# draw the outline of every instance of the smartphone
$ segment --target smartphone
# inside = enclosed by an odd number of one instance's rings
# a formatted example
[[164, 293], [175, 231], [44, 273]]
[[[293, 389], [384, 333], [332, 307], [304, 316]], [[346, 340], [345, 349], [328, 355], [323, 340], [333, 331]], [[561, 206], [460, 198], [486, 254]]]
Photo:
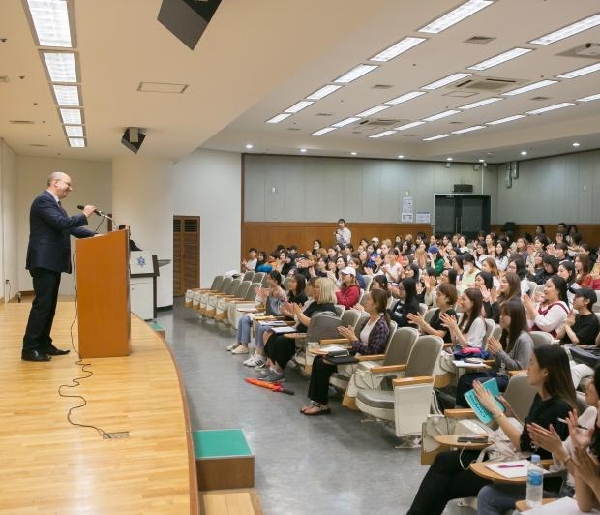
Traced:
[[489, 440], [487, 435], [467, 434], [462, 435], [458, 435], [457, 442], [462, 443], [470, 442], [471, 443], [479, 443], [483, 444], [488, 443]]

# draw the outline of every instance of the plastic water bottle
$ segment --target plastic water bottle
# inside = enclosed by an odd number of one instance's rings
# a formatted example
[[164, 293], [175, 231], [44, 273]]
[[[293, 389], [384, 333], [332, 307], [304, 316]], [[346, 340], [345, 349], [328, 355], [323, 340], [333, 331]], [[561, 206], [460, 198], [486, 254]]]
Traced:
[[534, 453], [531, 457], [530, 463], [527, 468], [526, 491], [526, 503], [528, 507], [533, 508], [538, 507], [542, 505], [543, 491], [543, 473], [540, 464], [540, 456]]

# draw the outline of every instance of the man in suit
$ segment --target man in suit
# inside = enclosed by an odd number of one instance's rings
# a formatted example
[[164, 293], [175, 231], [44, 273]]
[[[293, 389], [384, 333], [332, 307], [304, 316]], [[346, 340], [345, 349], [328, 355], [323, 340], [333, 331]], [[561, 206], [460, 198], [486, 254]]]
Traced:
[[95, 236], [94, 232], [82, 227], [88, 223], [88, 217], [95, 212], [95, 206], [86, 205], [82, 213], [69, 218], [60, 201], [73, 191], [71, 178], [65, 172], [53, 172], [47, 177], [47, 190], [33, 200], [30, 211], [30, 234], [26, 262], [26, 268], [32, 276], [35, 295], [32, 305], [24, 337], [21, 359], [27, 361], [49, 361], [52, 356], [66, 354], [71, 351], [57, 349], [52, 343], [50, 333], [55, 312], [61, 276], [62, 272], [72, 273], [70, 235], [80, 238]]

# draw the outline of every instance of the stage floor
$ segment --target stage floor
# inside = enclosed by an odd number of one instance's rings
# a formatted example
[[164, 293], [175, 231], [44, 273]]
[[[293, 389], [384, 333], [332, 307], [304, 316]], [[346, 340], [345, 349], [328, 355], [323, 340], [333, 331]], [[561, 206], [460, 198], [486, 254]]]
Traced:
[[[23, 304], [0, 304], [0, 375], [2, 382], [0, 393], [0, 514], [33, 514], [183, 514], [198, 513], [193, 454], [190, 444], [185, 392], [168, 348], [147, 324], [132, 316], [132, 355], [126, 357], [88, 359], [92, 376], [82, 380], [79, 387], [62, 389], [63, 393], [83, 395], [88, 404], [73, 411], [73, 422], [95, 426], [108, 433], [129, 432], [131, 437], [119, 439], [105, 439], [95, 429], [73, 426], [67, 420], [68, 409], [82, 401], [60, 397], [57, 390], [61, 384], [73, 385], [72, 378], [85, 375], [75, 363], [77, 356], [73, 351], [68, 355], [55, 357], [47, 364], [20, 361], [21, 343], [30, 305]], [[59, 302], [52, 335], [57, 348], [71, 348], [71, 326], [75, 317], [74, 302]], [[77, 346], [77, 325], [73, 325], [74, 341]]]

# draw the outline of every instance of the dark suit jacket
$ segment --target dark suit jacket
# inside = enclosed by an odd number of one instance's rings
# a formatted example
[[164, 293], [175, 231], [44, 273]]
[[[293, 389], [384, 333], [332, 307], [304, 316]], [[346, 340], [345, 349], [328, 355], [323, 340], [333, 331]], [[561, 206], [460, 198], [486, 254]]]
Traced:
[[59, 206], [50, 192], [46, 191], [34, 199], [30, 211], [30, 234], [26, 262], [26, 269], [42, 268], [56, 272], [72, 272], [70, 235], [80, 238], [92, 237], [95, 233], [80, 226], [87, 225], [87, 219], [83, 213], [71, 217]]

